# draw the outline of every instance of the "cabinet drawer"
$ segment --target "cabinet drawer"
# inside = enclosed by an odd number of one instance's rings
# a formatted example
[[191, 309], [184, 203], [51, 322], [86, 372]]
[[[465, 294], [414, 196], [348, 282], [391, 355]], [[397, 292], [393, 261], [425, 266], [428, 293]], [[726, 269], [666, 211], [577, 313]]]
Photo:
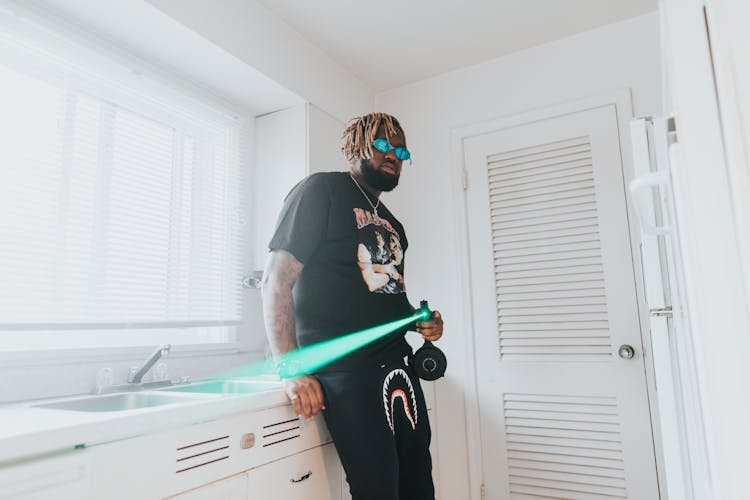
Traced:
[[248, 472], [248, 500], [268, 500], [273, 499], [296, 500], [340, 500], [342, 475], [335, 449], [331, 443], [323, 446], [311, 449], [254, 469]]
[[176, 500], [247, 500], [247, 479], [246, 474], [241, 474], [181, 494], [170, 498]]

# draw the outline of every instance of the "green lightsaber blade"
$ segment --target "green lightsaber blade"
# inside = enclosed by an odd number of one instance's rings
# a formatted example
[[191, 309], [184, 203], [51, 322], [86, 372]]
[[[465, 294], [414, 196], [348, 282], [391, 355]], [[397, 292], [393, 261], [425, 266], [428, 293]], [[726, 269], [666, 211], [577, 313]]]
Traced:
[[276, 374], [282, 379], [295, 378], [312, 372], [335, 361], [360, 348], [404, 326], [417, 320], [426, 320], [431, 316], [429, 310], [419, 309], [412, 316], [356, 332], [347, 335], [294, 350], [282, 355], [275, 365], [271, 360], [260, 363], [249, 365], [229, 372], [224, 376], [235, 377], [249, 377]]
[[302, 348], [286, 353], [282, 356], [278, 365], [279, 369], [279, 375], [282, 379], [293, 378], [310, 373], [392, 332], [397, 329], [410, 323], [421, 317], [421, 313], [409, 317], [357, 332]]

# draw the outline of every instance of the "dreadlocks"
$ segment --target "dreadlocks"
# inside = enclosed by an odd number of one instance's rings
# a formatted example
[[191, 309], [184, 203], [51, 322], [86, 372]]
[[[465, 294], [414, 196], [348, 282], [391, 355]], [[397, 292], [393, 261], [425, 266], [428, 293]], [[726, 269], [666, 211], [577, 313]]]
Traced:
[[354, 118], [350, 121], [342, 136], [344, 143], [342, 150], [344, 155], [349, 162], [353, 162], [357, 159], [369, 159], [373, 157], [372, 145], [376, 137], [377, 131], [382, 124], [385, 128], [386, 137], [390, 142], [390, 137], [396, 135], [400, 132], [405, 142], [406, 141], [405, 134], [397, 119], [389, 114], [383, 113], [372, 113], [360, 117]]

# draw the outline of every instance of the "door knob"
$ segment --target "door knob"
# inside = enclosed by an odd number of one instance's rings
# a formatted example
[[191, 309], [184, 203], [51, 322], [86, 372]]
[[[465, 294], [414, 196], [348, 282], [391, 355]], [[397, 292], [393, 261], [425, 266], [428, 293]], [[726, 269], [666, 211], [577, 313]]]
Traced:
[[635, 351], [632, 346], [625, 344], [619, 347], [618, 351], [618, 355], [623, 359], [624, 359], [628, 360], [633, 358], [635, 354]]

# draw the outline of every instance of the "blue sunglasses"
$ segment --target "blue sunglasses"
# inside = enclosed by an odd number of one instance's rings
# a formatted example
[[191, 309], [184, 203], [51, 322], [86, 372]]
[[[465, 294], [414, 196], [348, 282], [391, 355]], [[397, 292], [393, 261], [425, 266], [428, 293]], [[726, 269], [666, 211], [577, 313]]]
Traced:
[[387, 140], [382, 138], [374, 139], [373, 146], [374, 148], [383, 153], [386, 154], [391, 151], [395, 151], [395, 156], [400, 160], [409, 160], [411, 155], [409, 150], [404, 147], [392, 147]]

